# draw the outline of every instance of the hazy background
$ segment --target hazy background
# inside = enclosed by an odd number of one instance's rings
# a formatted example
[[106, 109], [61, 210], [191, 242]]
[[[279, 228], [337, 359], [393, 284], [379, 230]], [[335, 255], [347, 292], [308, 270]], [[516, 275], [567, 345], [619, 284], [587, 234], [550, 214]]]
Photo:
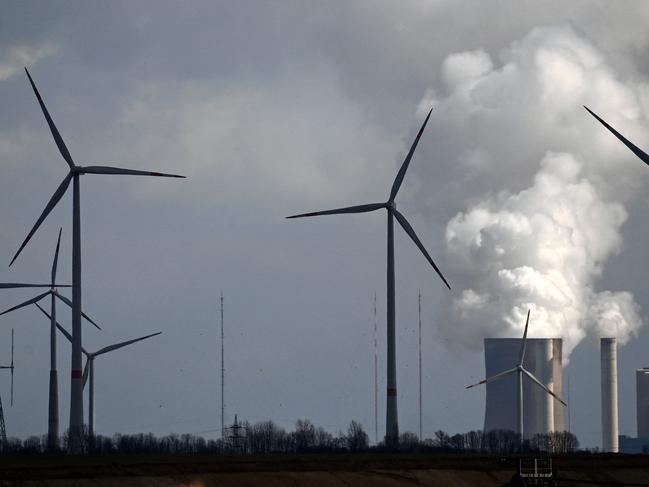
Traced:
[[[385, 213], [286, 221], [283, 216], [298, 212], [386, 200], [394, 176], [429, 106], [436, 107], [397, 200], [454, 289], [448, 292], [404, 233], [396, 230], [398, 388], [400, 430], [417, 431], [417, 289], [421, 287], [423, 307], [424, 437], [439, 429], [458, 433], [483, 427], [484, 389], [463, 389], [484, 374], [482, 339], [487, 336], [520, 336], [524, 309], [534, 307], [530, 336], [563, 336], [571, 353], [565, 379], [572, 429], [586, 447], [600, 445], [599, 336], [615, 334], [628, 343], [619, 350], [620, 434], [635, 435], [635, 369], [648, 365], [649, 335], [642, 325], [648, 308], [646, 243], [649, 239], [649, 170], [581, 108], [586, 103], [645, 149], [649, 147], [649, 7], [646, 2], [414, 1], [394, 2], [241, 1], [237, 2], [3, 2], [0, 18], [0, 206], [0, 256], [9, 261], [67, 171], [22, 69], [28, 66], [77, 165], [107, 164], [185, 174], [187, 180], [86, 176], [82, 180], [83, 307], [105, 330], [83, 329], [87, 350], [161, 330], [162, 336], [98, 358], [96, 364], [97, 433], [134, 432], [220, 434], [219, 292], [225, 294], [226, 358], [226, 419], [272, 420], [289, 429], [298, 418], [307, 418], [333, 432], [344, 430], [351, 419], [360, 420], [374, 441], [373, 294], [378, 293], [379, 353], [379, 439], [385, 434]], [[17, 329], [15, 407], [8, 408], [9, 374], [0, 376], [8, 435], [23, 437], [47, 432], [48, 325], [37, 309], [28, 308], [0, 318], [0, 361], [9, 362], [10, 327]], [[64, 228], [58, 281], [70, 282], [71, 200], [66, 195], [12, 268], [0, 272], [0, 280], [48, 281], [58, 227]], [[69, 344], [59, 339], [61, 427], [68, 427]], [[31, 291], [5, 291], [0, 297], [3, 309], [31, 297]], [[69, 327], [69, 312], [59, 305], [60, 321]]]

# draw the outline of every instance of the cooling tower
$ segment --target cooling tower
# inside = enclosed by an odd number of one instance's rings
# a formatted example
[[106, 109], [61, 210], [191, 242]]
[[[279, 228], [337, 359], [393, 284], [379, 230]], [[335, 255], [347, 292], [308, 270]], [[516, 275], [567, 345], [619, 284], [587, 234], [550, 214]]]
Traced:
[[[565, 408], [540, 388], [524, 378], [523, 383], [523, 422], [524, 437], [530, 438], [537, 434], [544, 434], [553, 431], [565, 431]], [[518, 379], [516, 373], [486, 384], [485, 431], [500, 429], [518, 431], [517, 414]], [[532, 339], [528, 338], [524, 363], [524, 367], [533, 374], [550, 389], [562, 397], [562, 341], [558, 338], [548, 338]], [[522, 339], [501, 339], [489, 338], [484, 340], [486, 378], [516, 366], [519, 358]]]
[[649, 368], [644, 368], [636, 370], [636, 387], [637, 401], [636, 405], [637, 421], [637, 438], [649, 438]]
[[602, 450], [606, 452], [618, 453], [618, 404], [617, 381], [617, 353], [616, 338], [601, 338], [600, 342], [601, 362], [601, 413], [602, 435]]

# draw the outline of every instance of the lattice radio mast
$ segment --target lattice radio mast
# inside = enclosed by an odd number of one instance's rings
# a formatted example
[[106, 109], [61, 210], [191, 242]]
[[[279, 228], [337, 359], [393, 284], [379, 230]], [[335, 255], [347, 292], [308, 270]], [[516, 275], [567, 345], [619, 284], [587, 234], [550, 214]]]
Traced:
[[224, 303], [223, 294], [221, 290], [220, 301], [221, 333], [221, 428], [222, 438], [225, 438], [224, 406]]
[[377, 342], [377, 302], [376, 291], [374, 294], [374, 412], [375, 434], [375, 443], [378, 444], [378, 371], [378, 351]]
[[419, 288], [418, 297], [419, 333], [419, 343], [418, 341], [419, 349], [419, 362], [418, 366], [419, 370], [419, 440], [422, 441], [423, 440], [422, 415], [422, 352], [421, 348], [422, 342], [422, 332], [421, 309], [421, 292]]

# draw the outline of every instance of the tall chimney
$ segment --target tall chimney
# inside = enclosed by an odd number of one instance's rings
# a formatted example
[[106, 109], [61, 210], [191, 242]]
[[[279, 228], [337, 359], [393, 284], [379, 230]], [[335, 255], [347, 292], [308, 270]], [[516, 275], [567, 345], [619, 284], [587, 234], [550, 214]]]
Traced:
[[617, 349], [616, 338], [601, 338], [600, 342], [601, 358], [601, 407], [602, 439], [602, 451], [607, 452], [618, 453], [618, 402], [617, 379]]

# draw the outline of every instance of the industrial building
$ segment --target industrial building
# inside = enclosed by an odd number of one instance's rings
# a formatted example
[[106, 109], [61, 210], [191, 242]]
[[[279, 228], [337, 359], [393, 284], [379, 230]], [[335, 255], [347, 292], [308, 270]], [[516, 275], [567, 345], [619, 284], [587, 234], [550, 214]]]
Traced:
[[601, 416], [602, 438], [602, 451], [606, 452], [615, 453], [619, 453], [619, 440], [618, 435], [619, 431], [618, 420], [618, 396], [617, 373], [617, 338], [600, 338], [600, 345], [601, 377]]
[[[565, 408], [539, 387], [530, 381], [524, 381], [523, 387], [524, 403], [523, 401], [524, 437], [530, 438], [537, 434], [544, 434], [553, 431], [566, 431]], [[563, 397], [562, 339], [558, 338], [528, 338], [525, 357], [523, 365], [552, 391]], [[510, 375], [499, 380], [487, 383], [484, 432], [499, 429], [517, 431], [517, 409], [518, 379], [516, 375]], [[486, 378], [513, 367], [518, 363], [522, 339], [514, 338], [488, 338], [484, 340]]]
[[637, 436], [639, 438], [649, 438], [649, 368], [636, 369], [636, 392]]

